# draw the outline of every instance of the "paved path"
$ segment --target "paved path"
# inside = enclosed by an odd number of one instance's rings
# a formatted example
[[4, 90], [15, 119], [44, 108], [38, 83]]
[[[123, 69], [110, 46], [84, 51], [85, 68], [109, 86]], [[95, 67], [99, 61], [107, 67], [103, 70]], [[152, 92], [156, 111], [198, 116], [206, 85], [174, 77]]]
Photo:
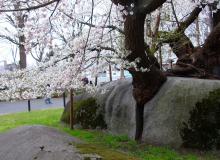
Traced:
[[[22, 112], [28, 111], [28, 101], [18, 101], [14, 102], [0, 102], [0, 115], [3, 114], [13, 113]], [[61, 98], [53, 98], [52, 101], [53, 104], [45, 104], [44, 99], [41, 99], [31, 100], [31, 110], [45, 109], [50, 108], [59, 108], [63, 107], [63, 99]]]
[[26, 126], [13, 129], [6, 133], [0, 134], [0, 159], [3, 160], [85, 160], [79, 153], [77, 148], [70, 144], [75, 143], [81, 143], [81, 141], [64, 133], [52, 128], [41, 126]]

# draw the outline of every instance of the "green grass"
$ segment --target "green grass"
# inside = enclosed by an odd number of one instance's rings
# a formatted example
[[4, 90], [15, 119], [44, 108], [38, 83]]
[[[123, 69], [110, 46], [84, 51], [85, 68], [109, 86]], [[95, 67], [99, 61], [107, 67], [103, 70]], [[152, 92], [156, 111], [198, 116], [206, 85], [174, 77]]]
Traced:
[[60, 124], [60, 119], [63, 109], [51, 109], [47, 110], [34, 111], [29, 113], [20, 113], [5, 115], [0, 116], [0, 133], [19, 126], [28, 125], [44, 125], [57, 128], [68, 133], [73, 136], [77, 137], [86, 142], [83, 144], [75, 144], [79, 150], [83, 153], [96, 153], [102, 156], [106, 160], [216, 160], [220, 159], [220, 157], [210, 152], [209, 153], [197, 154], [191, 152], [191, 154], [187, 153], [181, 154], [178, 152], [169, 148], [163, 147], [156, 147], [148, 145], [143, 145], [138, 144], [134, 141], [130, 140], [127, 136], [115, 136], [100, 131], [82, 130], [71, 130], [63, 125]]
[[35, 111], [28, 113], [20, 113], [4, 115], [0, 116], [0, 132], [3, 132], [16, 127], [26, 125], [32, 125], [36, 124], [50, 126], [54, 127], [58, 127], [60, 122], [60, 117], [63, 110], [61, 109], [51, 109], [47, 110], [43, 110]]

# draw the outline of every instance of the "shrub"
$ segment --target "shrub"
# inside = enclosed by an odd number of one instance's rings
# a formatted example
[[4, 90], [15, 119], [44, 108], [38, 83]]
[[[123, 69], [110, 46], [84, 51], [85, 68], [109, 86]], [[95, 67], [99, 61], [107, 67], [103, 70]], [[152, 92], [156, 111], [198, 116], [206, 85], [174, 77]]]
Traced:
[[[99, 128], [103, 129], [107, 127], [107, 126], [104, 120], [104, 107], [97, 104], [96, 99], [94, 98], [88, 98], [88, 99], [76, 101], [74, 104], [74, 110], [75, 108], [74, 115], [74, 123], [81, 126], [82, 128], [87, 129], [94, 129]], [[61, 121], [66, 123], [70, 123], [70, 102], [68, 102], [67, 106], [61, 118]]]
[[196, 105], [194, 109], [190, 112], [190, 117], [187, 123], [184, 122], [180, 133], [183, 141], [183, 145], [184, 147], [197, 149], [204, 150], [209, 150], [214, 148], [216, 149], [220, 149], [220, 89], [217, 89], [217, 90], [210, 92], [208, 97], [203, 99], [201, 102], [196, 103]]
[[90, 128], [92, 129], [99, 128], [106, 128], [106, 124], [104, 120], [104, 108], [97, 104], [96, 99], [92, 98], [88, 98], [88, 99], [77, 102], [76, 104], [75, 119], [76, 123], [81, 125], [83, 129], [84, 128], [86, 129]]

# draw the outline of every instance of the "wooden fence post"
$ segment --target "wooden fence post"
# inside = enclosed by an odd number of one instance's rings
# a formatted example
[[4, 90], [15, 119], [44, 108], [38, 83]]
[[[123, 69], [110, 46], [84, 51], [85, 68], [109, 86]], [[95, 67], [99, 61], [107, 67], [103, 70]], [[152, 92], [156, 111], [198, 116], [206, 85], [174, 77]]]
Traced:
[[63, 105], [65, 109], [66, 107], [66, 94], [64, 90], [63, 95]]
[[73, 129], [74, 117], [74, 105], [73, 102], [74, 104], [73, 100], [74, 92], [73, 94], [73, 89], [71, 89], [70, 92], [70, 128]]

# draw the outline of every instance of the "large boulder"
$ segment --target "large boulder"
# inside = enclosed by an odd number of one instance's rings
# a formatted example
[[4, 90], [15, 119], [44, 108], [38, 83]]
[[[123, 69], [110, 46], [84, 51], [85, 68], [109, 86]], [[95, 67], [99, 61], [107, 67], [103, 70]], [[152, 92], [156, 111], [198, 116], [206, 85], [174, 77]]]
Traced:
[[114, 134], [122, 134], [127, 135], [131, 138], [135, 138], [135, 109], [136, 103], [132, 93], [133, 88], [132, 85], [132, 81], [130, 80], [118, 80], [103, 87], [103, 90], [104, 94], [97, 97], [101, 103], [105, 104], [105, 118], [109, 131]]
[[180, 130], [183, 122], [187, 122], [189, 118], [189, 112], [194, 108], [196, 103], [206, 97], [209, 93], [211, 91], [215, 89], [220, 88], [220, 81], [216, 80], [210, 80], [187, 78], [168, 78], [167, 82], [165, 83], [155, 97], [149, 102], [145, 105], [144, 118], [144, 127], [142, 140], [152, 144], [163, 145], [167, 145], [179, 148], [182, 144], [182, 140], [180, 134]]
[[[172, 146], [177, 148], [181, 146], [182, 142], [180, 134], [180, 129], [183, 122], [187, 122], [189, 118], [189, 112], [195, 107], [195, 103], [199, 101], [207, 96], [209, 92], [215, 89], [220, 88], [220, 81], [216, 80], [207, 80], [188, 78], [171, 77], [167, 79], [167, 80], [152, 100], [145, 104], [144, 117], [144, 128], [142, 137], [142, 141], [153, 144], [160, 145], [167, 145]], [[135, 107], [136, 103], [133, 97], [132, 92], [132, 80], [120, 80], [104, 85], [100, 90], [100, 92], [94, 95], [89, 95], [96, 98], [98, 103], [105, 108], [105, 120], [108, 127], [109, 132], [116, 134], [120, 134], [127, 135], [131, 138], [134, 138], [135, 132]], [[88, 95], [83, 97], [88, 99]]]
[[[127, 135], [132, 138], [134, 138], [135, 132], [135, 103], [136, 103], [132, 95], [132, 81], [130, 80], [120, 80], [109, 83], [108, 83], [101, 87], [97, 93], [93, 93], [91, 94], [87, 93], [80, 95], [78, 95], [74, 97], [74, 101], [78, 101], [78, 102], [87, 100], [91, 97], [95, 98], [97, 102], [100, 107], [104, 107], [104, 115], [105, 123], [107, 124], [109, 132], [113, 134], [120, 134]], [[65, 109], [61, 118], [61, 121], [66, 122], [64, 123], [69, 123], [69, 121], [70, 103], [68, 102], [67, 106]], [[102, 108], [99, 110], [103, 110]]]

